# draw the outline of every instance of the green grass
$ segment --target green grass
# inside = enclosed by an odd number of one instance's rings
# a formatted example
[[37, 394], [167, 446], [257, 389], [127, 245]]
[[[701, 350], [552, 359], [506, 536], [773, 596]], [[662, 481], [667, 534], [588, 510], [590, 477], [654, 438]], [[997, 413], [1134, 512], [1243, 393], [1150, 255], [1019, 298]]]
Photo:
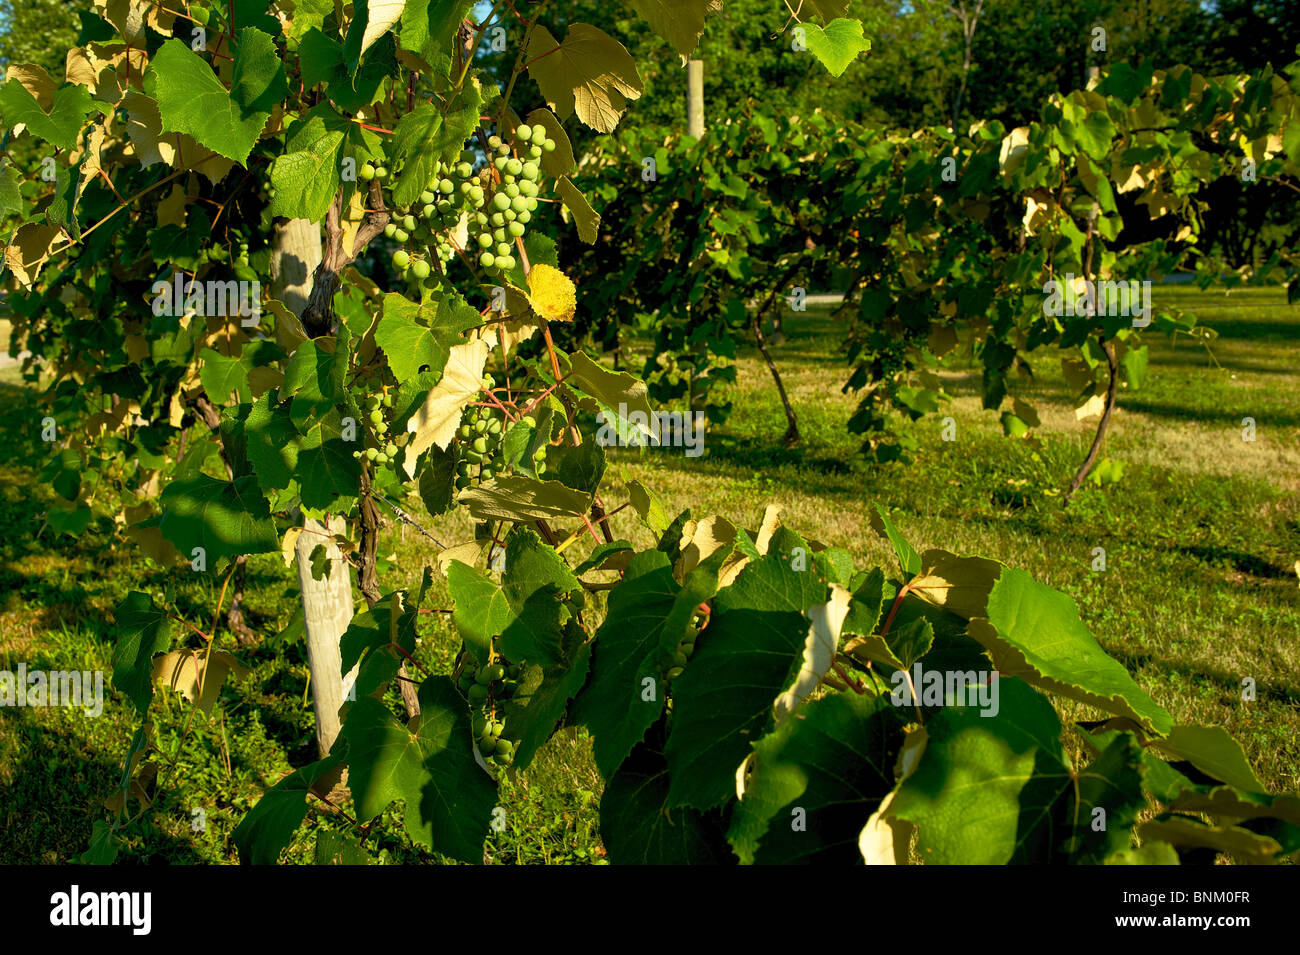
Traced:
[[[1040, 447], [1002, 437], [996, 414], [979, 409], [978, 368], [957, 354], [943, 372], [954, 400], [946, 410], [913, 426], [922, 446], [910, 464], [869, 465], [855, 454], [858, 441], [843, 428], [854, 398], [841, 394], [843, 327], [821, 309], [786, 316], [787, 342], [773, 351], [799, 415], [804, 444], [788, 451], [779, 445], [785, 422], [770, 376], [754, 352], [742, 350], [732, 418], [709, 435], [700, 459], [670, 448], [612, 451], [610, 475], [642, 479], [659, 492], [672, 513], [721, 514], [754, 528], [767, 502], [782, 505], [784, 522], [806, 536], [847, 548], [864, 565], [893, 560], [866, 522], [875, 501], [897, 510], [894, 519], [913, 544], [1002, 559], [1071, 594], [1101, 642], [1178, 721], [1221, 725], [1240, 739], [1258, 774], [1274, 791], [1300, 791], [1300, 590], [1292, 567], [1300, 551], [1300, 309], [1286, 307], [1280, 290], [1213, 293], [1159, 288], [1155, 304], [1177, 301], [1220, 333], [1212, 348], [1150, 336], [1150, 375], [1143, 391], [1122, 393], [1105, 452], [1128, 466], [1123, 482], [1100, 491], [1087, 484], [1067, 510], [1059, 498], [1092, 438], [1093, 421], [1075, 422], [1056, 358], [1036, 356], [1033, 376], [1012, 387], [1041, 413]], [[190, 705], [161, 689], [152, 722], [161, 757], [150, 811], [129, 827], [122, 862], [234, 862], [229, 833], [267, 785], [314, 758], [304, 649], [274, 640], [293, 615], [297, 579], [276, 554], [250, 559], [247, 611], [264, 644], [243, 651], [223, 632], [217, 642], [253, 668], [247, 679], [228, 683], [210, 721], [199, 716], [181, 740]], [[55, 497], [36, 477], [47, 448], [35, 437], [41, 411], [11, 367], [0, 371], [0, 523], [0, 668], [111, 669], [111, 610], [129, 590], [171, 590], [183, 616], [206, 626], [217, 598], [210, 582], [162, 573], [128, 544], [113, 544], [106, 527], [77, 540], [54, 539], [42, 516]], [[60, 708], [0, 710], [0, 823], [7, 835], [2, 862], [63, 862], [82, 852], [114, 789], [137, 721], [127, 700], [114, 690], [98, 719]], [[492, 862], [587, 862], [601, 859], [597, 809], [601, 788], [585, 734], [564, 732], [502, 787], [505, 829], [491, 835], [485, 856]], [[414, 586], [438, 547], [395, 524], [384, 532], [379, 555], [393, 559], [384, 587]], [[391, 808], [365, 841], [372, 856], [389, 862], [442, 861], [409, 841]], [[459, 643], [441, 614], [422, 615], [417, 659], [432, 672], [448, 672]], [[284, 860], [309, 863], [319, 830], [349, 828], [326, 813], [312, 813]], [[448, 546], [472, 536], [464, 517], [450, 516], [426, 524]], [[647, 544], [648, 536], [626, 511], [612, 518], [616, 534]], [[1241, 702], [1240, 684], [1248, 676], [1257, 682], [1258, 700]], [[443, 581], [436, 579], [428, 606], [449, 606]], [[940, 440], [940, 417], [956, 419], [957, 440]], [[1257, 420], [1257, 441], [1241, 441], [1241, 418]], [[1092, 572], [1094, 547], [1106, 548], [1107, 570]], [[1071, 705], [1067, 719], [1093, 715]]]

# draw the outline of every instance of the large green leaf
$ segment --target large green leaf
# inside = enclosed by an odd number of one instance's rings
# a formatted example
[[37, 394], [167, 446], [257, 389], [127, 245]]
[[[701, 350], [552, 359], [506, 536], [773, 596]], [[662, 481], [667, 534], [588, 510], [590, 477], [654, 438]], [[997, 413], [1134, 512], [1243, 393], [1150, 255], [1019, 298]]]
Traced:
[[413, 110], [404, 114], [395, 127], [392, 143], [395, 159], [402, 164], [403, 171], [392, 193], [397, 205], [411, 205], [432, 180], [435, 166], [439, 160], [450, 161], [461, 151], [465, 140], [478, 125], [481, 96], [476, 82], [466, 84], [444, 113], [432, 103], [422, 103]]
[[680, 56], [687, 57], [693, 52], [704, 29], [707, 16], [721, 14], [723, 7], [722, 0], [625, 0], [648, 23], [653, 31], [669, 42]]
[[720, 864], [734, 861], [725, 839], [720, 809], [703, 812], [691, 809], [670, 808], [668, 769], [660, 743], [647, 741], [638, 745], [616, 773], [607, 781], [600, 803], [601, 833], [611, 862], [618, 864], [678, 865], [693, 864]]
[[424, 366], [440, 375], [446, 363], [452, 346], [463, 343], [462, 332], [481, 323], [479, 313], [456, 295], [454, 302], [450, 296], [445, 297], [437, 309], [418, 304], [397, 293], [389, 293], [384, 296], [381, 317], [375, 331], [375, 340], [383, 350], [390, 366], [399, 383], [415, 377]]
[[228, 482], [201, 474], [191, 478], [172, 481], [163, 491], [160, 500], [162, 510], [160, 528], [163, 535], [187, 559], [193, 558], [194, 548], [202, 546], [210, 571], [219, 559], [279, 550], [279, 540], [268, 506], [255, 477], [250, 475]]
[[380, 154], [366, 138], [366, 132], [323, 103], [312, 109], [290, 127], [283, 153], [276, 158], [271, 167], [271, 184], [275, 191], [271, 204], [271, 214], [291, 218], [305, 218], [315, 222], [323, 218], [342, 183], [342, 166], [345, 155], [359, 161]]
[[153, 694], [152, 673], [152, 660], [154, 655], [169, 651], [172, 639], [172, 624], [165, 610], [156, 608], [148, 594], [132, 590], [114, 610], [117, 638], [112, 654], [113, 684], [131, 700], [142, 715], [147, 710]]
[[504, 705], [511, 734], [518, 739], [512, 763], [514, 769], [526, 769], [537, 751], [550, 739], [576, 693], [580, 690], [588, 675], [591, 657], [591, 646], [583, 641], [583, 632], [577, 626], [571, 626], [565, 631], [561, 663], [542, 666], [534, 664], [527, 668], [514, 694]]
[[348, 783], [355, 801], [358, 820], [371, 821], [396, 798], [405, 801], [404, 822], [408, 834], [415, 842], [466, 862], [482, 862], [482, 848], [495, 802], [496, 784], [475, 760], [471, 739], [471, 723], [465, 704], [449, 677], [427, 677], [419, 691], [420, 714], [407, 725], [398, 722], [382, 703], [370, 697], [359, 698], [349, 710], [339, 739], [346, 742], [349, 771]]
[[904, 723], [886, 695], [838, 693], [821, 698], [801, 709], [755, 746], [752, 768], [741, 799], [733, 812], [728, 837], [742, 863], [853, 863], [859, 860], [858, 838], [863, 825], [894, 786], [893, 763]]
[[608, 779], [663, 712], [664, 696], [661, 674], [666, 659], [685, 637], [694, 609], [716, 591], [719, 559], [697, 567], [687, 578], [685, 588], [675, 581], [669, 556], [658, 550], [634, 554], [624, 571], [622, 581], [610, 594], [607, 617], [596, 635], [591, 678], [575, 703], [574, 720], [588, 726], [594, 738], [593, 749], [597, 767]]
[[580, 589], [581, 585], [553, 548], [546, 545], [532, 531], [517, 527], [507, 537], [502, 589], [514, 618], [501, 634], [500, 646], [510, 660], [560, 664], [564, 662], [562, 651], [562, 632], [571, 612], [560, 603], [559, 597]]
[[87, 116], [92, 111], [92, 95], [86, 87], [78, 85], [65, 86], [54, 91], [50, 112], [44, 111], [31, 93], [14, 77], [0, 86], [0, 108], [5, 124], [11, 128], [23, 123], [32, 135], [64, 150], [72, 150], [76, 145], [77, 137]]
[[514, 618], [504, 593], [498, 584], [474, 568], [459, 561], [451, 561], [446, 570], [448, 591], [453, 603], [453, 621], [462, 639], [481, 665], [485, 664], [489, 656], [492, 639], [502, 633]]
[[146, 93], [157, 101], [164, 131], [185, 133], [215, 152], [244, 165], [275, 105], [284, 99], [289, 89], [283, 68], [271, 37], [254, 27], [244, 27], [235, 46], [232, 86], [228, 91], [205, 60], [192, 51], [185, 42], [173, 38], [164, 43], [152, 59], [144, 80]]
[[765, 556], [748, 564], [731, 586], [721, 590], [714, 602], [709, 626], [701, 633], [689, 665], [673, 685], [674, 711], [673, 726], [665, 751], [671, 771], [670, 804], [706, 809], [723, 804], [734, 790], [736, 770], [752, 747], [773, 726], [773, 706], [778, 696], [790, 686], [801, 664], [810, 623], [805, 611], [826, 600], [826, 583], [812, 570], [794, 570], [790, 552], [807, 544], [786, 528], [779, 528]]
[[343, 747], [337, 745], [330, 755], [290, 774], [265, 793], [247, 813], [236, 828], [231, 837], [238, 850], [241, 862], [258, 865], [275, 865], [281, 852], [289, 843], [305, 817], [308, 808], [307, 797], [317, 782], [335, 770], [341, 762]]
[[871, 41], [864, 38], [862, 22], [852, 18], [840, 18], [830, 21], [824, 28], [810, 22], [801, 25], [805, 33], [805, 41], [808, 49], [826, 68], [835, 77], [841, 76], [853, 60], [861, 53], [871, 48]]
[[1003, 570], [988, 598], [988, 617], [972, 619], [967, 632], [989, 651], [997, 670], [1006, 675], [1021, 677], [1036, 686], [1135, 720], [1162, 736], [1173, 727], [1173, 718], [1141, 689], [1123, 666], [1105, 653], [1080, 618], [1074, 599], [1034, 580], [1028, 573], [1010, 568]]

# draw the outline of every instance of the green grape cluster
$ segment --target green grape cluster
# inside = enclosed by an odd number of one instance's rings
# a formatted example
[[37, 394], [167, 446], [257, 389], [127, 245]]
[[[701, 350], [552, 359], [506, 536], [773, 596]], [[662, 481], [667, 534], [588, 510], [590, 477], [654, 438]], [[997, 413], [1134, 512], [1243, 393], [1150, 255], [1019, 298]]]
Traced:
[[672, 681], [681, 675], [690, 658], [694, 654], [696, 641], [703, 618], [697, 613], [681, 642], [671, 657], [665, 676], [668, 681]]
[[556, 143], [548, 137], [545, 126], [524, 124], [516, 128], [513, 147], [494, 134], [488, 141], [490, 164], [496, 170], [498, 182], [487, 206], [474, 212], [475, 240], [479, 250], [479, 265], [487, 271], [499, 273], [513, 269], [516, 263], [513, 253], [516, 239], [522, 239], [537, 207], [540, 175], [540, 160], [543, 154], [556, 149]]
[[496, 765], [505, 766], [513, 759], [517, 738], [510, 733], [503, 715], [498, 713], [498, 705], [511, 698], [518, 690], [522, 669], [520, 665], [497, 662], [475, 667], [470, 659], [466, 658], [459, 679], [459, 687], [468, 698], [473, 709], [472, 729], [481, 753]]
[[400, 446], [406, 442], [406, 434], [400, 435], [395, 439], [390, 435], [389, 425], [386, 419], [385, 409], [391, 409], [393, 402], [392, 396], [388, 394], [381, 395], [371, 394], [366, 397], [364, 404], [369, 433], [368, 445], [364, 450], [357, 450], [352, 453], [355, 459], [363, 456], [373, 464], [379, 466], [386, 466], [394, 463]]
[[[392, 220], [385, 226], [385, 235], [399, 245], [390, 262], [398, 273], [429, 284], [434, 262], [447, 264], [457, 252], [478, 253], [477, 262], [484, 270], [498, 275], [515, 268], [515, 239], [522, 239], [538, 203], [541, 157], [557, 147], [542, 125], [521, 125], [515, 130], [513, 146], [494, 134], [488, 141], [488, 165], [475, 172], [476, 154], [466, 148], [453, 163], [437, 162], [426, 188], [411, 207], [392, 209]], [[363, 181], [388, 179], [387, 168], [365, 163], [357, 173]], [[469, 249], [459, 249], [452, 236], [464, 217], [467, 228]]]
[[[461, 452], [455, 484], [456, 490], [462, 490], [474, 483], [491, 480], [503, 470], [500, 456], [505, 432], [504, 419], [495, 408], [481, 406], [472, 406], [467, 408], [457, 433], [461, 446]], [[490, 392], [495, 386], [495, 379], [490, 375], [486, 375], [481, 382], [483, 389]], [[544, 448], [534, 460], [541, 460], [544, 469]]]

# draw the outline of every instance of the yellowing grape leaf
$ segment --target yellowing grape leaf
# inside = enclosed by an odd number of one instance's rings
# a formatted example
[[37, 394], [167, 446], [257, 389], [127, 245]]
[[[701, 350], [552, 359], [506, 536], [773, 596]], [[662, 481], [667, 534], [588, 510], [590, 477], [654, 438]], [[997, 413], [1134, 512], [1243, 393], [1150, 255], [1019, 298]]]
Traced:
[[528, 300], [534, 310], [547, 321], [573, 321], [576, 309], [576, 292], [574, 284], [562, 271], [545, 264], [537, 264], [532, 266], [527, 277], [529, 289]]
[[633, 59], [623, 45], [600, 29], [585, 23], [573, 23], [562, 44], [544, 27], [536, 26], [530, 39], [527, 55], [532, 64], [527, 68], [549, 104], [562, 119], [576, 112], [583, 123], [602, 133], [612, 132], [630, 100], [636, 100], [642, 93], [642, 84]]
[[479, 339], [465, 344], [452, 346], [441, 379], [429, 393], [423, 405], [408, 422], [407, 430], [415, 435], [406, 448], [403, 466], [408, 478], [414, 478], [418, 456], [435, 444], [441, 449], [445, 449], [453, 438], [465, 407], [480, 390], [483, 371], [489, 352], [489, 346]]
[[224, 651], [212, 651], [206, 660], [201, 652], [187, 649], [167, 653], [154, 659], [152, 669], [152, 680], [158, 684], [168, 686], [198, 706], [206, 715], [210, 715], [212, 706], [218, 698], [222, 684], [228, 675], [240, 680], [251, 672], [244, 667], [230, 654]]

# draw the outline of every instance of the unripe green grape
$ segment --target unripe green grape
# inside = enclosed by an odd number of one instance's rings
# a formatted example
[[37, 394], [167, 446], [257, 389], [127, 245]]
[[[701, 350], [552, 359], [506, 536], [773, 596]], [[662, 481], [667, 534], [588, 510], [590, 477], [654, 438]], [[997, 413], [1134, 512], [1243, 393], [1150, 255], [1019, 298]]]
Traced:
[[548, 135], [547, 128], [541, 123], [533, 125], [533, 133], [532, 140], [535, 144], [539, 144], [547, 139]]
[[472, 186], [470, 182], [462, 181], [457, 188], [457, 190], [462, 197], [468, 198], [472, 192]]
[[501, 756], [508, 757], [513, 753], [514, 745], [510, 740], [504, 739], [497, 739], [495, 746], [497, 755]]
[[684, 668], [680, 667], [673, 667], [668, 670], [666, 674], [666, 679], [670, 681], [675, 679], [681, 675], [684, 671]]
[[405, 244], [409, 238], [409, 234], [405, 229], [399, 228], [395, 232], [393, 238], [399, 244]]
[[488, 422], [480, 417], [473, 425], [473, 430], [478, 434], [484, 433], [488, 427]]
[[416, 217], [410, 214], [406, 214], [402, 220], [402, 226], [407, 232], [411, 232], [415, 230], [418, 224]]
[[392, 255], [392, 264], [399, 270], [405, 270], [409, 265], [411, 260], [410, 255], [406, 250], [399, 249]]
[[487, 233], [485, 232], [477, 234], [476, 240], [481, 248], [486, 249], [490, 248], [493, 244], [493, 237]]
[[533, 130], [531, 126], [525, 124], [518, 127], [515, 131], [515, 139], [519, 141], [526, 142], [532, 138], [533, 134]]
[[472, 484], [472, 479], [467, 476], [461, 476], [456, 478], [455, 483], [456, 490], [463, 490]]
[[481, 436], [474, 439], [472, 443], [472, 447], [474, 451], [481, 455], [487, 452], [487, 440]]
[[354, 450], [352, 456], [358, 459], [362, 456], [362, 452], [359, 450]]
[[522, 163], [522, 175], [528, 180], [536, 180], [540, 172], [538, 165], [533, 162]]
[[450, 179], [444, 178], [439, 182], [438, 187], [439, 192], [445, 196], [453, 194], [455, 190], [455, 185]]
[[481, 684], [476, 683], [469, 688], [467, 695], [471, 702], [480, 702], [487, 699], [489, 692], [487, 687]]
[[430, 221], [434, 219], [436, 211], [435, 207], [431, 202], [424, 205], [421, 211], [423, 218]]
[[369, 181], [375, 179], [375, 168], [371, 163], [367, 162], [362, 165], [358, 171], [358, 175], [362, 180]]
[[483, 481], [491, 480], [495, 476], [495, 472], [492, 468], [486, 466], [481, 469], [480, 476]]
[[536, 210], [539, 201], [534, 197], [525, 197], [525, 211], [530, 213]]
[[500, 192], [494, 194], [492, 202], [493, 206], [497, 211], [502, 212], [511, 207], [511, 198]]
[[389, 394], [385, 394], [382, 399], [382, 405], [385, 407], [391, 408], [393, 404], [393, 397]]
[[502, 429], [502, 424], [500, 419], [493, 418], [489, 423], [488, 428], [489, 433], [496, 435], [501, 433]]
[[488, 251], [485, 251], [481, 253], [479, 260], [481, 268], [489, 268], [495, 266], [495, 258], [492, 252]]
[[493, 166], [500, 172], [504, 172], [507, 164], [507, 157], [503, 156], [498, 156], [493, 161]]
[[506, 270], [511, 270], [516, 266], [516, 261], [512, 254], [504, 256], [505, 264], [501, 267]]
[[384, 233], [386, 237], [393, 238], [398, 227], [393, 223], [391, 222], [384, 226]]
[[496, 249], [497, 256], [509, 256], [512, 248], [508, 242], [502, 242], [497, 244]]
[[498, 155], [502, 157], [509, 157], [512, 148], [507, 144], [504, 143], [497, 148]]
[[412, 268], [412, 273], [417, 279], [422, 280], [428, 277], [431, 271], [429, 263], [423, 260], [420, 260], [413, 263]]
[[436, 204], [437, 211], [445, 215], [450, 212], [452, 208], [452, 204], [449, 200], [443, 199], [439, 199]]
[[530, 211], [526, 211], [518, 214], [516, 220], [520, 223], [527, 225], [531, 220], [532, 215]]
[[518, 176], [522, 172], [523, 164], [516, 158], [511, 158], [507, 159], [506, 168], [506, 172], [512, 176]]
[[543, 154], [543, 149], [535, 143], [528, 148], [527, 154], [531, 160], [539, 160]]
[[378, 454], [378, 450], [375, 448], [369, 448], [365, 450], [365, 455], [368, 460], [373, 461], [375, 460]]
[[525, 232], [525, 228], [523, 224], [517, 221], [507, 223], [507, 230], [510, 236], [515, 237], [521, 237]]
[[458, 433], [461, 438], [467, 440], [473, 435], [473, 428], [468, 424], [464, 424], [460, 426]]
[[507, 241], [507, 226], [503, 226], [492, 230], [492, 237], [495, 243], [499, 243]]
[[433, 202], [435, 198], [435, 193], [432, 191], [427, 189], [422, 191], [419, 198], [420, 204], [428, 204]]
[[520, 184], [519, 189], [520, 193], [526, 197], [535, 197], [539, 191], [536, 183], [526, 180]]
[[508, 185], [516, 183], [516, 179], [517, 177], [508, 173], [503, 173], [501, 177], [502, 184]]
[[508, 209], [502, 214], [503, 218], [506, 222], [515, 221], [518, 215], [513, 209]]
[[542, 148], [545, 153], [553, 152], [556, 148], [556, 141], [548, 138], [542, 144]]
[[500, 212], [493, 212], [489, 220], [492, 226], [497, 227], [503, 227], [507, 221], [504, 214]]
[[375, 463], [380, 466], [388, 464], [389, 459], [385, 452], [379, 452], [376, 457]]
[[489, 137], [488, 142], [489, 149], [494, 150], [501, 146], [502, 142], [501, 138], [498, 135], [494, 134]]
[[490, 731], [492, 725], [482, 714], [475, 714], [472, 720], [472, 731], [475, 737], [481, 737]]
[[458, 163], [455, 170], [458, 177], [462, 179], [468, 179], [473, 175], [473, 170], [471, 162], [462, 160], [460, 163]]
[[481, 186], [472, 186], [470, 194], [471, 199], [476, 205], [481, 206], [485, 198], [485, 193]]
[[509, 269], [509, 264], [508, 257], [501, 254], [499, 254], [494, 257], [494, 267], [504, 271]]
[[509, 200], [510, 207], [516, 214], [516, 215], [525, 211], [530, 211], [527, 204], [529, 200], [525, 197], [521, 196], [517, 196]]
[[375, 167], [375, 178], [381, 180], [381, 181], [387, 179], [389, 175], [389, 170], [383, 165]]
[[507, 197], [512, 199], [520, 195], [520, 187], [516, 184], [510, 183], [503, 186], [503, 191]]
[[480, 464], [483, 460], [483, 455], [475, 451], [472, 448], [465, 451], [465, 459], [474, 464]]

